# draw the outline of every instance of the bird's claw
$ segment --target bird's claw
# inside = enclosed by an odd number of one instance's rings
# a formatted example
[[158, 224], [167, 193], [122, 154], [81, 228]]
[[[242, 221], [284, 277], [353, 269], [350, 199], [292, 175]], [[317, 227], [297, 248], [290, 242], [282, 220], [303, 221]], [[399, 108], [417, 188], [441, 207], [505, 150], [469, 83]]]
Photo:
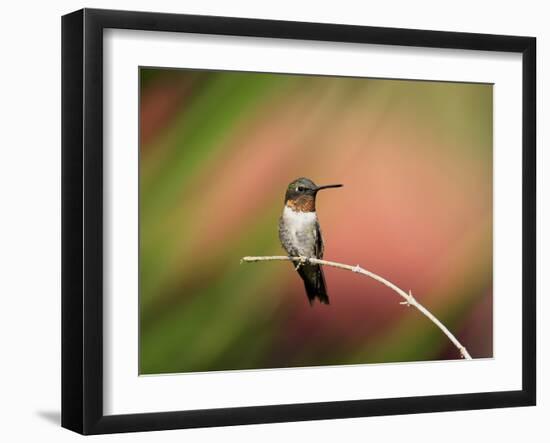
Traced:
[[296, 270], [298, 270], [301, 266], [309, 263], [309, 258], [304, 256], [300, 256], [299, 259], [297, 267], [296, 265]]

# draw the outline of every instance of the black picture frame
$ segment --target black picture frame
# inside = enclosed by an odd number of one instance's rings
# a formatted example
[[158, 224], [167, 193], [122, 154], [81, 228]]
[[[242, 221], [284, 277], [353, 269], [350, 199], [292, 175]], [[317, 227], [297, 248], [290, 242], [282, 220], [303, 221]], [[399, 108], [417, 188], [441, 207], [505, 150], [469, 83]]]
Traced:
[[[62, 426], [83, 434], [91, 434], [311, 420], [535, 405], [536, 401], [536, 141], [536, 38], [526, 37], [402, 29], [174, 14], [84, 9], [63, 16], [62, 21]], [[103, 31], [108, 28], [292, 39], [507, 52], [522, 54], [523, 77], [522, 118], [523, 185], [522, 330], [522, 390], [477, 393], [295, 404], [289, 404], [122, 415], [105, 415], [103, 411], [103, 169]]]

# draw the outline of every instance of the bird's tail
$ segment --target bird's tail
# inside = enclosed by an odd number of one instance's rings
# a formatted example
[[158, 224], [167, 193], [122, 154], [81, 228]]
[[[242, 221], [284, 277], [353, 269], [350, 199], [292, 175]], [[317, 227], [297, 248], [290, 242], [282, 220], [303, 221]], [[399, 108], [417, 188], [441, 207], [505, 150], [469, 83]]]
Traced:
[[313, 305], [315, 298], [319, 299], [319, 302], [323, 304], [329, 304], [329, 298], [326, 289], [326, 285], [323, 271], [320, 265], [303, 265], [298, 268], [298, 272], [304, 281], [305, 288], [310, 305]]

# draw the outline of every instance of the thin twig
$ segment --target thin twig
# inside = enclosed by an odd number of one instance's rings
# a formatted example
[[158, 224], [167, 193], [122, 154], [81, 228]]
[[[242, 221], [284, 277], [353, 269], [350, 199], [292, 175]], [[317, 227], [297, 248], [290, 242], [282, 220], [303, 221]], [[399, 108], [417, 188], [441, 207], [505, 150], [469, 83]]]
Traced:
[[358, 265], [354, 266], [314, 258], [281, 256], [270, 256], [254, 257], [248, 256], [242, 258], [240, 262], [281, 261], [287, 261], [300, 262], [300, 264], [307, 263], [329, 266], [347, 270], [367, 276], [383, 284], [393, 290], [405, 300], [402, 304], [409, 306], [413, 306], [434, 323], [449, 339], [457, 348], [463, 358], [470, 360], [472, 359], [467, 350], [447, 328], [426, 308], [415, 299], [410, 291], [407, 293], [392, 283], [378, 275], [362, 268]]

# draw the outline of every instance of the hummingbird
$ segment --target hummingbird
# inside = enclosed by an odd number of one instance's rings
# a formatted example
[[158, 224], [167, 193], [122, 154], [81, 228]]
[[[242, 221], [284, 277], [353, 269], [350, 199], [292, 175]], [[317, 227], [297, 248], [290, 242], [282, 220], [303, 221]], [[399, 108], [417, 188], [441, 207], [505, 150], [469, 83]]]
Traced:
[[[318, 186], [310, 179], [302, 177], [291, 182], [286, 189], [283, 213], [279, 221], [279, 236], [282, 246], [290, 256], [299, 256], [322, 259], [324, 250], [324, 245], [316, 212], [316, 197], [319, 190], [330, 188], [342, 187], [342, 184], [334, 184]], [[317, 297], [322, 304], [329, 304], [324, 275], [321, 266], [308, 263], [292, 262], [295, 269], [303, 280], [310, 306]]]

